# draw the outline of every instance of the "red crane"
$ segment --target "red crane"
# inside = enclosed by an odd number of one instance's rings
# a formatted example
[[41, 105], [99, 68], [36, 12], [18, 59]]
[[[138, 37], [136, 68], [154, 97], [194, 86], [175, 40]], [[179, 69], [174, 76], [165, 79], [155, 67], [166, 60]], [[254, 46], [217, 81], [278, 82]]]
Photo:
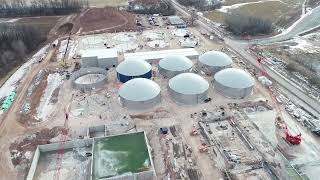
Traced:
[[64, 128], [62, 132], [62, 135], [60, 139], [60, 142], [57, 154], [55, 169], [55, 171], [53, 179], [55, 180], [59, 180], [60, 175], [60, 171], [63, 157], [64, 153], [64, 146], [67, 140], [68, 135], [69, 131], [68, 124], [69, 115], [65, 108], [64, 112], [65, 118], [64, 124]]
[[[279, 123], [280, 127], [281, 125], [284, 130], [285, 134], [285, 139], [292, 144], [297, 145], [301, 143], [301, 136], [302, 136], [300, 132], [298, 134], [294, 134], [290, 133], [288, 128], [286, 124], [281, 121], [283, 121], [283, 117], [280, 109], [276, 100], [276, 98], [269, 86], [268, 88], [268, 92], [271, 98], [275, 108], [276, 112], [276, 123]], [[263, 58], [258, 56], [257, 60], [259, 64], [260, 70], [262, 71], [262, 75], [269, 79], [271, 79], [270, 78], [264, 67], [262, 63], [263, 62]]]

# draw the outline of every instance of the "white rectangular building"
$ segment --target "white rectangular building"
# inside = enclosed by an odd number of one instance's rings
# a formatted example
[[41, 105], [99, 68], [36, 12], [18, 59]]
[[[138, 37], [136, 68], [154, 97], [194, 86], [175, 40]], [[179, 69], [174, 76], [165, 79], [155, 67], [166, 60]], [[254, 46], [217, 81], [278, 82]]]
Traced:
[[149, 62], [154, 62], [164, 58], [165, 57], [169, 55], [178, 55], [187, 57], [191, 59], [198, 59], [199, 55], [199, 53], [193, 48], [186, 48], [182, 49], [173, 49], [169, 50], [151, 51], [143, 52], [129, 53], [125, 53], [124, 55], [124, 59], [127, 60], [138, 59], [145, 60]]
[[117, 49], [113, 48], [109, 49], [90, 49], [82, 51], [81, 59], [81, 63], [82, 67], [99, 67], [104, 69], [117, 66], [118, 64], [118, 56]]

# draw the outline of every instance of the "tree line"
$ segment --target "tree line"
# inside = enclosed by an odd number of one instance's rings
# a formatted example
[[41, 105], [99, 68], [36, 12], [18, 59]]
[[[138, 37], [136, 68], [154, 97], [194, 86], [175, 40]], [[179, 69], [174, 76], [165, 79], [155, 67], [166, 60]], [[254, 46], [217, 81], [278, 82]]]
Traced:
[[316, 86], [316, 87], [320, 88], [320, 83], [319, 72], [320, 62], [316, 61], [319, 57], [319, 55], [310, 53], [308, 54], [300, 53], [296, 53], [298, 54], [291, 55], [290, 58], [290, 62], [287, 64], [286, 69], [290, 72], [298, 72], [308, 78], [309, 83]]
[[129, 4], [129, 6], [128, 10], [137, 14], [160, 14], [166, 16], [174, 15], [176, 11], [170, 1], [165, 1], [167, 2], [162, 1], [158, 4], [156, 4], [149, 6], [143, 6], [143, 8], [139, 9], [135, 9], [135, 3], [133, 2]]
[[46, 40], [46, 35], [37, 28], [33, 26], [27, 25], [19, 25], [0, 23], [0, 78], [4, 77], [8, 72], [17, 66], [24, 62], [25, 56], [36, 49], [40, 44]]
[[252, 16], [245, 15], [237, 13], [228, 13], [225, 17], [225, 22], [227, 26], [227, 29], [236, 35], [250, 35], [267, 34], [271, 33], [273, 30], [272, 22], [271, 21]]
[[60, 15], [64, 15], [77, 12], [84, 7], [88, 6], [88, 1], [86, 0], [31, 0], [30, 2], [26, 2], [26, 0], [0, 0], [0, 17], [3, 18], [10, 17], [33, 16], [41, 16]]
[[215, 0], [177, 0], [179, 4], [180, 4], [184, 6], [191, 6], [199, 10], [204, 11], [213, 10], [221, 7], [221, 1]]

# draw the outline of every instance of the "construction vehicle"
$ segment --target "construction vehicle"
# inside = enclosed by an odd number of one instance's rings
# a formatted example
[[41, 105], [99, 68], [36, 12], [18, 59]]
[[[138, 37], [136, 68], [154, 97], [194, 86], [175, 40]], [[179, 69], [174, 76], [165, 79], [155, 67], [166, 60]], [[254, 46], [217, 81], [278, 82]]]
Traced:
[[285, 131], [286, 137], [285, 137], [287, 141], [288, 141], [292, 144], [295, 145], [299, 145], [301, 142], [301, 133], [297, 134], [292, 134], [292, 131], [291, 133], [287, 127], [286, 127]]
[[190, 133], [191, 136], [195, 136], [199, 134], [198, 130], [195, 128], [194, 127]]
[[[268, 92], [271, 98], [276, 111], [276, 116], [275, 123], [279, 129], [284, 129], [285, 136], [285, 140], [289, 142], [294, 145], [297, 145], [301, 143], [302, 136], [300, 132], [295, 134], [292, 133], [288, 128], [285, 122], [284, 121], [282, 114], [277, 102], [277, 99], [273, 93], [273, 91], [270, 86], [269, 88], [268, 86]], [[264, 61], [264, 59], [263, 58], [258, 56], [257, 61], [259, 64], [261, 72], [262, 70], [262, 75], [270, 79], [270, 78], [263, 65]]]
[[208, 152], [208, 147], [205, 145], [203, 145], [199, 147], [199, 152], [202, 153]]

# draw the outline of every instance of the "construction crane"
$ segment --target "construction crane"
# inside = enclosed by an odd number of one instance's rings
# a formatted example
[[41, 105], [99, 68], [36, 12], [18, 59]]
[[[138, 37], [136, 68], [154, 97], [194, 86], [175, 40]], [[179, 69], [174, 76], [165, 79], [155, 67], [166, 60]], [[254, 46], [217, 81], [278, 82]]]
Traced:
[[64, 154], [64, 146], [67, 140], [68, 135], [69, 131], [68, 125], [69, 115], [66, 109], [64, 111], [65, 120], [64, 123], [64, 129], [63, 129], [57, 154], [55, 169], [54, 175], [53, 179], [55, 180], [59, 180], [60, 174], [60, 172], [62, 161]]
[[68, 51], [69, 44], [71, 39], [71, 31], [68, 37], [67, 45], [64, 53], [63, 58], [61, 61], [61, 66], [64, 68], [68, 67], [67, 66], [66, 60], [66, 56]]
[[[284, 129], [285, 137], [285, 139], [289, 142], [294, 145], [297, 145], [301, 143], [301, 136], [302, 136], [300, 132], [299, 133], [295, 135], [291, 133], [290, 132], [286, 124], [282, 115], [281, 110], [278, 105], [275, 95], [273, 93], [269, 86], [268, 88], [268, 92], [274, 105], [276, 112], [276, 117], [275, 122], [279, 128], [280, 128]], [[269, 79], [271, 79], [270, 78], [263, 65], [264, 60], [262, 57], [258, 56], [257, 59], [261, 72], [262, 70], [262, 75]]]

